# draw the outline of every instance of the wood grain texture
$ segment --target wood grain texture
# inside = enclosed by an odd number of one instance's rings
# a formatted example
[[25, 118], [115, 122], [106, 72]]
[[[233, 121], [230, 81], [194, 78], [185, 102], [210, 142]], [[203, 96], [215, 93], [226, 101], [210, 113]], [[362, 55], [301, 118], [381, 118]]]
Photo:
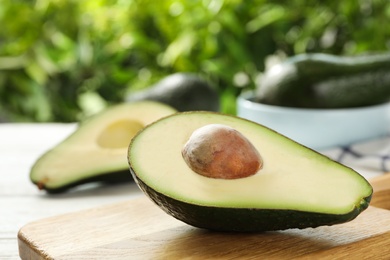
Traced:
[[373, 187], [374, 191], [371, 202], [370, 204], [380, 208], [390, 209], [390, 191], [389, 193], [390, 187], [390, 175], [388, 172], [387, 174], [373, 178], [370, 181]]
[[390, 242], [390, 211], [373, 207], [370, 207], [353, 221], [340, 225], [319, 227], [314, 229], [310, 228], [301, 230], [294, 229], [283, 231], [247, 234], [241, 233], [231, 233], [213, 232], [191, 227], [172, 218], [164, 213], [145, 197], [139, 199], [79, 212], [41, 220], [28, 224], [21, 229], [18, 235], [20, 255], [22, 259], [238, 259], [257, 259], [261, 257], [265, 259], [289, 259], [316, 256], [317, 259], [331, 255], [338, 257], [354, 256], [365, 257], [373, 256], [373, 251], [378, 255], [384, 254], [387, 250], [383, 245]]

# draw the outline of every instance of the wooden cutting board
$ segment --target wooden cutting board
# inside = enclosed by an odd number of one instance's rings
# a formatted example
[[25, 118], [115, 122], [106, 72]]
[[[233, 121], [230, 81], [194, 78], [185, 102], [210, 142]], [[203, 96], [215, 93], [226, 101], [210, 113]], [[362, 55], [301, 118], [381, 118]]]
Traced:
[[18, 234], [19, 254], [22, 259], [203, 259], [339, 259], [388, 259], [390, 251], [390, 213], [389, 209], [390, 193], [388, 189], [390, 181], [386, 175], [376, 179], [372, 182], [375, 191], [371, 206], [353, 221], [344, 224], [299, 230], [295, 229], [283, 231], [248, 234], [234, 233], [212, 232], [191, 227], [167, 215], [145, 197], [125, 202], [44, 219], [30, 223], [21, 228]]

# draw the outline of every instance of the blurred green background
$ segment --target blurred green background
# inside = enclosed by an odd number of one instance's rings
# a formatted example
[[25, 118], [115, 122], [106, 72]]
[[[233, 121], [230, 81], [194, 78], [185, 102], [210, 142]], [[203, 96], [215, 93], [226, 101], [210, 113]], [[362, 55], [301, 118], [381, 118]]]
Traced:
[[284, 1], [192, 0], [173, 1], [135, 0], [0, 0], [0, 121], [29, 122], [69, 122], [81, 120], [111, 104], [122, 102], [127, 94], [149, 86], [168, 74], [176, 72], [195, 72], [210, 80], [221, 94], [222, 112], [235, 114], [235, 97], [243, 90], [254, 88], [256, 81], [268, 64], [275, 60], [305, 52], [322, 52], [345, 55], [385, 51], [390, 49], [390, 0], [333, 1], [297, 0]]

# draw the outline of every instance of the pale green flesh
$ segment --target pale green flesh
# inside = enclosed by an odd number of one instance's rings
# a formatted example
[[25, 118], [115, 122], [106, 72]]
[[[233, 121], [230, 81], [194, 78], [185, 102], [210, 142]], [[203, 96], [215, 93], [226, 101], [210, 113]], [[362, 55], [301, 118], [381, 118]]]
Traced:
[[128, 169], [128, 164], [126, 158], [127, 149], [130, 142], [134, 135], [145, 126], [162, 117], [172, 114], [176, 112], [173, 108], [156, 102], [142, 101], [144, 102], [130, 103], [116, 105], [91, 118], [80, 125], [73, 134], [38, 159], [32, 168], [31, 173], [31, 177], [32, 181], [42, 184], [46, 187], [51, 188], [57, 188], [69, 183], [107, 173]]
[[[351, 169], [336, 163], [323, 156], [308, 149], [268, 129], [251, 122], [228, 116], [201, 112], [178, 114], [153, 124], [139, 134], [130, 147], [130, 164], [140, 179], [151, 188], [167, 196], [194, 204], [208, 206], [242, 208], [257, 208], [298, 210], [314, 212], [341, 214], [349, 212], [360, 204], [361, 200], [371, 194], [371, 187], [364, 178]], [[264, 163], [263, 168], [253, 176], [241, 179], [229, 180], [214, 179], [198, 175], [189, 168], [182, 158], [181, 149], [193, 131], [202, 126], [215, 123], [224, 124], [234, 128], [246, 136], [255, 146], [261, 155]]]

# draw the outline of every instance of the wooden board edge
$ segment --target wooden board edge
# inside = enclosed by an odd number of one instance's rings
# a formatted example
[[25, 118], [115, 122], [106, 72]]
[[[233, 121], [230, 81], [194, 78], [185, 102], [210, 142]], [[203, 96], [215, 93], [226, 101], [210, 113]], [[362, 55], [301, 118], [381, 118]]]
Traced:
[[[351, 243], [320, 251], [308, 254], [294, 259], [299, 260], [310, 260], [314, 259], [333, 260], [356, 259], [374, 259], [378, 260], [383, 259], [389, 259], [390, 251], [390, 247], [388, 244], [390, 237], [390, 231], [367, 238]], [[379, 247], [382, 250], [378, 250]]]
[[23, 227], [17, 232], [18, 250], [20, 259], [38, 260], [47, 259], [54, 259], [48, 255], [44, 252], [38, 249], [38, 247], [28, 240], [23, 231]]

